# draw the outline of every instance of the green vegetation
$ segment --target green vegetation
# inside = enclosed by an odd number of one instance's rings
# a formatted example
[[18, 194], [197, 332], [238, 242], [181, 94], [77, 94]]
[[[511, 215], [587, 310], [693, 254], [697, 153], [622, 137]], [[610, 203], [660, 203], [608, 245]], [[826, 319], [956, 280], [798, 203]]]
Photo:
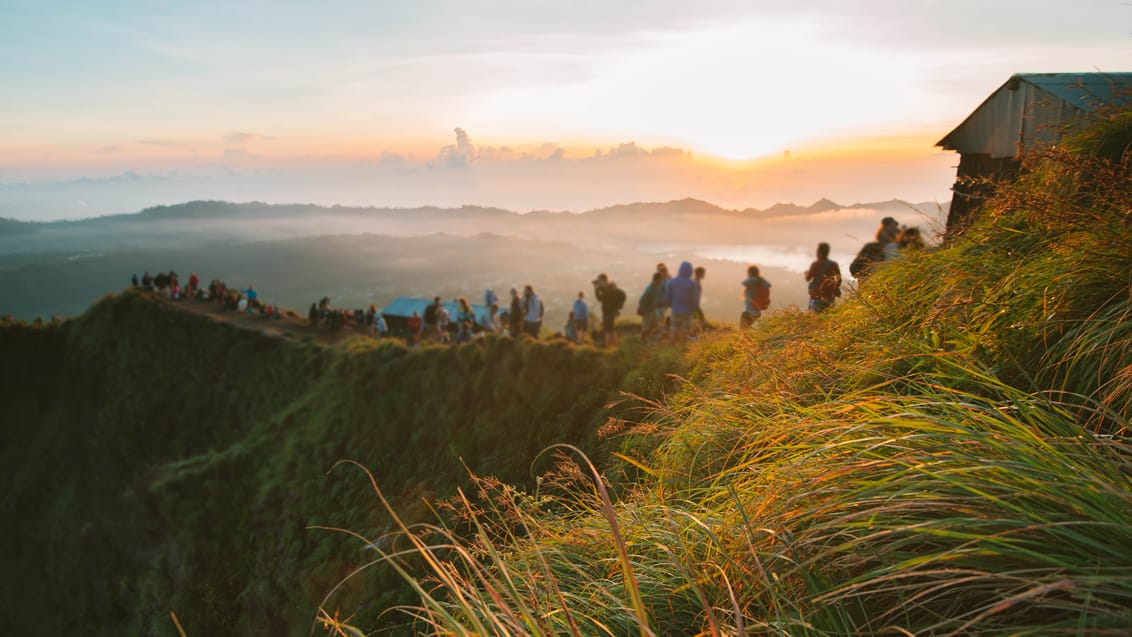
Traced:
[[629, 337], [617, 353], [549, 342], [490, 339], [466, 346], [410, 348], [358, 338], [332, 348], [212, 322], [135, 293], [105, 299], [76, 321], [36, 329], [22, 324], [0, 327], [1, 460], [7, 477], [0, 512], [5, 524], [0, 630], [3, 634], [178, 635], [171, 611], [189, 635], [349, 633], [407, 623], [424, 635], [975, 635], [1126, 634], [1132, 623], [1132, 449], [1127, 436], [1132, 405], [1132, 120], [1125, 111], [1061, 146], [1030, 157], [1026, 176], [1000, 189], [981, 221], [945, 248], [905, 256], [874, 273], [862, 289], [822, 316], [786, 310], [764, 318], [756, 331], [703, 338], [688, 349], [645, 348]]
[[471, 471], [530, 488], [541, 468], [531, 462], [547, 445], [567, 441], [598, 457], [608, 457], [597, 431], [609, 417], [639, 419], [639, 405], [624, 400], [621, 390], [658, 399], [668, 383], [665, 372], [682, 370], [680, 352], [629, 345], [616, 353], [552, 342], [490, 338], [466, 346], [409, 348], [360, 336], [332, 348], [301, 339], [272, 337], [184, 312], [150, 297], [130, 292], [103, 300], [77, 320], [37, 329], [21, 324], [0, 328], [0, 404], [4, 405], [0, 451], [6, 478], [0, 508], [6, 535], [0, 553], [7, 570], [0, 593], [0, 633], [15, 635], [177, 635], [173, 611], [189, 635], [308, 634], [321, 606], [370, 624], [403, 619], [397, 614], [378, 616], [388, 607], [416, 600], [410, 587], [392, 570], [372, 571], [330, 594], [336, 585], [375, 554], [329, 528], [347, 528], [376, 539], [396, 527], [356, 475], [330, 470], [339, 460], [355, 460], [376, 474], [408, 521], [433, 518], [425, 502], [452, 496]]
[[[493, 635], [977, 635], [1126, 634], [1132, 624], [1132, 447], [1128, 439], [1132, 397], [1132, 119], [1125, 110], [1056, 150], [1045, 150], [1028, 159], [1026, 176], [1001, 188], [979, 223], [945, 248], [905, 257], [880, 269], [856, 295], [822, 316], [780, 312], [752, 333], [701, 342], [691, 354], [687, 383], [664, 401], [652, 403], [649, 416], [624, 439], [638, 450], [615, 481], [593, 469], [575, 449], [532, 491], [483, 478], [433, 527], [403, 525], [398, 541], [381, 546], [371, 570], [396, 570], [417, 588], [418, 602], [406, 610], [424, 634]], [[327, 628], [351, 635], [364, 621], [327, 621]]]

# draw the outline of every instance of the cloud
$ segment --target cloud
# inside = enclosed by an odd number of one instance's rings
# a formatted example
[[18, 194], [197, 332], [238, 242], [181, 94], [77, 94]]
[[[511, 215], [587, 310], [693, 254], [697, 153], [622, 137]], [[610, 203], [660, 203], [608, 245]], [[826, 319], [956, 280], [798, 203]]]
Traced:
[[472, 143], [470, 138], [464, 129], [458, 127], [454, 129], [456, 136], [456, 144], [446, 146], [438, 152], [437, 160], [452, 167], [464, 167], [470, 165], [477, 158], [475, 146]]
[[627, 143], [621, 143], [616, 147], [609, 150], [606, 156], [611, 157], [643, 157], [649, 154], [647, 150], [637, 145], [636, 142], [631, 141]]
[[525, 156], [519, 153], [507, 146], [498, 147], [491, 146], [480, 148], [476, 153], [476, 158], [485, 161], [508, 161], [522, 158]]
[[224, 152], [224, 159], [228, 161], [236, 161], [256, 158], [256, 156], [251, 154], [244, 148], [227, 148]]
[[682, 148], [668, 146], [656, 147], [651, 150], [632, 142], [622, 143], [611, 149], [603, 155], [600, 150], [595, 153], [595, 157], [622, 158], [691, 158], [691, 153]]
[[383, 151], [377, 161], [378, 164], [387, 165], [395, 165], [404, 164], [407, 159], [404, 155], [387, 151]]
[[187, 152], [196, 155], [197, 153], [196, 149], [190, 145], [162, 140], [138, 140], [137, 143], [145, 145]]
[[226, 143], [233, 146], [245, 146], [253, 142], [260, 141], [274, 141], [274, 137], [264, 135], [256, 133], [246, 132], [234, 132], [227, 135], [223, 138]]

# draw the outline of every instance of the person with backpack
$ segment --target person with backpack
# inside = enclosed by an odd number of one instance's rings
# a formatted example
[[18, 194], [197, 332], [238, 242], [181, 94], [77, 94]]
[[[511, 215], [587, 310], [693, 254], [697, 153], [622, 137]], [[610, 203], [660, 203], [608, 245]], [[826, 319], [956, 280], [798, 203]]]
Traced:
[[619, 343], [619, 337], [615, 328], [615, 320], [623, 307], [626, 299], [626, 294], [605, 273], [601, 273], [592, 283], [595, 287], [595, 297], [601, 305], [602, 311], [602, 335], [604, 347], [616, 347]]
[[760, 276], [759, 268], [754, 265], [750, 265], [747, 270], [748, 277], [742, 283], [744, 290], [744, 311], [741, 316], [740, 323], [740, 328], [748, 328], [753, 326], [755, 320], [761, 318], [761, 313], [769, 308], [770, 302], [770, 282]]
[[817, 246], [816, 259], [805, 274], [805, 280], [809, 282], [809, 309], [816, 313], [820, 313], [829, 308], [834, 302], [836, 297], [841, 296], [841, 289], [842, 277], [837, 263], [829, 258], [830, 247], [828, 243], [822, 242]]

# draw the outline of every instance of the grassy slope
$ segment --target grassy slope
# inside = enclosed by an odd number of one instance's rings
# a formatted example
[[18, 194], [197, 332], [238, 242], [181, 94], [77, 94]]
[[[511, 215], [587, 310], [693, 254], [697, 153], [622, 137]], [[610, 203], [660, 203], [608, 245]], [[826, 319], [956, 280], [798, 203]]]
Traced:
[[[632, 440], [651, 435], [657, 451], [636, 461], [641, 478], [615, 506], [583, 471], [563, 471], [558, 489], [525, 496], [500, 487], [464, 507], [481, 532], [468, 542], [439, 527], [420, 539], [417, 554], [439, 587], [421, 589], [418, 613], [446, 634], [722, 634], [842, 635], [847, 634], [1126, 634], [1132, 620], [1132, 452], [1127, 437], [1132, 404], [1132, 245], [1132, 113], [1125, 111], [1070, 144], [1032, 159], [1032, 174], [1000, 192], [983, 220], [946, 249], [904, 257], [875, 273], [856, 295], [822, 316], [780, 313], [752, 334], [702, 343], [684, 390], [663, 403]], [[464, 548], [455, 552], [429, 548], [448, 541]]]
[[[678, 353], [629, 347], [617, 354], [564, 344], [491, 339], [471, 346], [409, 348], [360, 338], [332, 348], [292, 339], [275, 338], [209, 321], [132, 293], [104, 300], [76, 321], [40, 330], [17, 325], [0, 329], [0, 350], [6, 354], [0, 385], [3, 413], [0, 454], [6, 477], [0, 511], [7, 533], [2, 559], [8, 570], [0, 592], [0, 632], [7, 634], [176, 634], [168, 612], [174, 611], [192, 635], [306, 634], [326, 593], [368, 557], [345, 536], [311, 526], [344, 527], [376, 537], [392, 523], [375, 503], [362, 474], [328, 470], [339, 460], [355, 459], [374, 472], [410, 519], [427, 514], [420, 498], [448, 495], [466, 479], [465, 467], [519, 484], [531, 484], [531, 459], [548, 444], [566, 441], [600, 454], [596, 431], [608, 415], [629, 412], [605, 407], [624, 389], [658, 396], [667, 370], [679, 368]], [[413, 600], [403, 582], [389, 572], [354, 580], [326, 603], [372, 621], [389, 604]]]

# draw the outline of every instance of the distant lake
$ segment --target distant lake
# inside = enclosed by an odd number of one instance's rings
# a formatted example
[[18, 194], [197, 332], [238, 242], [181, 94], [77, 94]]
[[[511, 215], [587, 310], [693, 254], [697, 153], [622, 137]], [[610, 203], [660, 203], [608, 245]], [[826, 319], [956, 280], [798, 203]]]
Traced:
[[[678, 246], [674, 245], [656, 245], [641, 248], [646, 252], [677, 255], [690, 253], [694, 257], [724, 260], [767, 267], [774, 267], [804, 273], [815, 258], [816, 244], [812, 246], [751, 244], [745, 245]], [[848, 276], [848, 265], [856, 254], [833, 251], [830, 258], [839, 263], [844, 275]]]

